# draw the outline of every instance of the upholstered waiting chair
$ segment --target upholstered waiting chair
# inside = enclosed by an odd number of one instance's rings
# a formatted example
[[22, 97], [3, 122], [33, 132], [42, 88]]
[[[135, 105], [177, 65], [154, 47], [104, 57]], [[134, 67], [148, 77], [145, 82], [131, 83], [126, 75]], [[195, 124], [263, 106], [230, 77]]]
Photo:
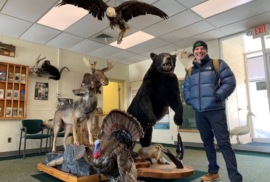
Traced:
[[[41, 126], [41, 124], [44, 122], [41, 120], [31, 120], [27, 119], [22, 121], [22, 125], [20, 138], [19, 149], [19, 154], [20, 156], [21, 141], [23, 137], [24, 139], [24, 147], [23, 158], [25, 159], [26, 141], [28, 139], [41, 139], [40, 144], [39, 154], [40, 152], [41, 154], [42, 140], [42, 139], [47, 138], [46, 143], [46, 152], [47, 150], [48, 137], [49, 139], [50, 135], [48, 134], [43, 134], [43, 129]], [[22, 135], [24, 131], [24, 136], [22, 136]], [[41, 132], [41, 134], [37, 134], [37, 133]]]

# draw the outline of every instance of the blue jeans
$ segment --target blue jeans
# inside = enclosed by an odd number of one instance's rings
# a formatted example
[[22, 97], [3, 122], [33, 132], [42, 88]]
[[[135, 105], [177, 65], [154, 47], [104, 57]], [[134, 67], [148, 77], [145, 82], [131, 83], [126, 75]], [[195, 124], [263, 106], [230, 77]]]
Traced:
[[216, 150], [214, 142], [214, 136], [215, 136], [219, 147], [225, 160], [229, 177], [231, 182], [242, 182], [242, 175], [238, 172], [236, 158], [230, 142], [230, 137], [227, 124], [227, 119], [225, 109], [220, 110], [211, 111], [203, 112], [195, 112], [196, 122], [198, 128], [203, 142], [208, 160], [209, 161], [208, 172], [215, 173], [219, 172], [219, 166], [217, 162]]

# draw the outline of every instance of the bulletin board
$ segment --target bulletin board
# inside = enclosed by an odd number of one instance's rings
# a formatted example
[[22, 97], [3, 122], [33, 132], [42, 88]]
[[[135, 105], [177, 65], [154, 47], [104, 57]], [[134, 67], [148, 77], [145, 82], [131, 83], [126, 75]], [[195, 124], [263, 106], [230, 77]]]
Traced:
[[184, 88], [184, 78], [179, 78], [178, 81], [178, 83], [180, 91], [180, 98], [182, 102], [183, 108], [183, 125], [178, 127], [178, 131], [185, 132], [199, 132], [197, 128], [195, 117], [195, 113], [192, 107], [186, 104], [184, 100], [183, 90]]

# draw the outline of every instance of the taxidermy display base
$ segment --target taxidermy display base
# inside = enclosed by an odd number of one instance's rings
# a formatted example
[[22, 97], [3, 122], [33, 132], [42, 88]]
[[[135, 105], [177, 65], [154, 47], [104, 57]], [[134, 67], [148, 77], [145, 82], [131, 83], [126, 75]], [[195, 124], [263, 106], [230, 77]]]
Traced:
[[[89, 181], [93, 182], [97, 182], [99, 181], [98, 176], [99, 175], [95, 174], [87, 176], [82, 177], [78, 177], [72, 174], [64, 172], [52, 167], [50, 167], [42, 163], [40, 163], [37, 165], [37, 169], [57, 178], [63, 181], [68, 182], [85, 182]], [[107, 178], [101, 174], [101, 181], [106, 180], [107, 180]]]
[[195, 174], [194, 169], [193, 167], [186, 165], [185, 164], [183, 169], [176, 168], [176, 166], [173, 162], [169, 162], [169, 164], [157, 164], [156, 160], [154, 159], [152, 159], [152, 164], [148, 161], [146, 161], [143, 159], [139, 157], [134, 159], [135, 164], [137, 169], [138, 177], [152, 178], [163, 179], [177, 179], [189, 177], [194, 175]]
[[[155, 160], [154, 159], [152, 160], [153, 164], [151, 165], [149, 161], [145, 161], [144, 159], [140, 158], [135, 158], [134, 161], [137, 169], [138, 175], [138, 177], [152, 178], [165, 179], [176, 179], [189, 177], [194, 175], [195, 174], [194, 169], [193, 167], [186, 165], [185, 164], [183, 169], [180, 169], [176, 168], [175, 164], [171, 162], [169, 163], [171, 164], [157, 164]], [[37, 164], [37, 169], [55, 177], [61, 180], [68, 182], [87, 182], [85, 181], [97, 182], [99, 181], [98, 176], [97, 174], [82, 177], [78, 177], [75, 175], [61, 171], [55, 168], [51, 167], [48, 166], [42, 163]], [[101, 181], [106, 180], [107, 180], [107, 178], [101, 174]]]

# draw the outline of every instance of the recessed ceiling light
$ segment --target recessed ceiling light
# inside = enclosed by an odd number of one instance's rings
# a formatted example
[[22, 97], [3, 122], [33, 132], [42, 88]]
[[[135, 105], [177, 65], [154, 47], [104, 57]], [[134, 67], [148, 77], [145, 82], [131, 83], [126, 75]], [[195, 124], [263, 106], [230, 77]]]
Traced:
[[48, 13], [41, 18], [38, 22], [40, 24], [50, 27], [60, 30], [64, 30], [71, 25], [83, 17], [87, 14], [88, 14], [88, 11], [81, 8], [71, 5], [64, 5], [66, 6], [56, 7], [52, 8]]
[[151, 35], [141, 31], [139, 31], [137, 32], [132, 34], [126, 37], [124, 37], [122, 43], [120, 45], [116, 43], [118, 42], [116, 41], [114, 42], [109, 45], [122, 49], [126, 49], [141, 43], [149, 40], [155, 38], [155, 37]]
[[206, 18], [214, 15], [220, 13], [238, 6], [246, 3], [251, 1], [253, 0], [209, 0], [192, 8], [191, 9], [203, 17]]

